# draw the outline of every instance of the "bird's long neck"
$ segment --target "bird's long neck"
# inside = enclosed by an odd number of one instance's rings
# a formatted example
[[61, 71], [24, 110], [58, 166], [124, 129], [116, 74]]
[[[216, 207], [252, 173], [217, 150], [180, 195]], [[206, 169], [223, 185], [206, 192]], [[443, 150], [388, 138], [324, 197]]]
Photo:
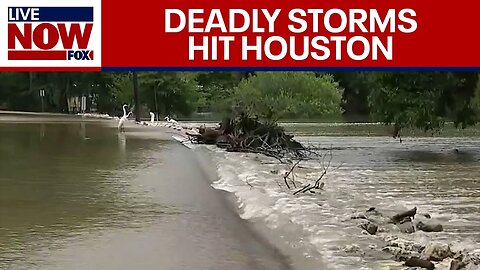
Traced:
[[124, 112], [123, 116], [127, 116], [126, 107], [124, 104], [123, 109], [123, 114]]

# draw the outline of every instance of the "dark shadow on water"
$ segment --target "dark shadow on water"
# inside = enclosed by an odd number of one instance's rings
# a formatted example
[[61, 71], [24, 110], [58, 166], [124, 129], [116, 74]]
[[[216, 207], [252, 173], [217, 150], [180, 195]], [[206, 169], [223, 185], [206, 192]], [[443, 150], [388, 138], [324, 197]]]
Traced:
[[454, 149], [450, 151], [440, 152], [421, 150], [395, 151], [390, 152], [395, 162], [404, 162], [427, 163], [441, 163], [445, 164], [460, 163], [471, 163], [480, 161], [480, 156], [478, 152], [463, 150]]

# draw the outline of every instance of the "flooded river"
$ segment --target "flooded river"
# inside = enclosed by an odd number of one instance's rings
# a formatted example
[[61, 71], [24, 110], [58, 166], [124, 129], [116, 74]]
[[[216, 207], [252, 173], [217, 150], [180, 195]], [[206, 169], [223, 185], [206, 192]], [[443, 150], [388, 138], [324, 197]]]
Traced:
[[226, 195], [211, 188], [209, 176], [188, 149], [165, 136], [157, 131], [148, 131], [132, 124], [127, 127], [127, 133], [119, 135], [114, 121], [96, 121], [70, 117], [29, 117], [0, 115], [0, 269], [90, 270], [153, 269], [289, 269], [285, 258], [252, 230], [238, 215], [226, 200]]
[[[330, 169], [323, 179], [325, 189], [313, 194], [292, 194], [304, 185], [313, 184], [322, 172], [322, 164], [318, 161], [303, 162], [296, 172], [296, 189], [290, 182], [291, 190], [285, 186], [283, 176], [292, 165], [280, 165], [273, 159], [251, 154], [227, 153], [214, 147], [192, 146], [196, 151], [213, 152], [212, 157], [216, 161], [219, 180], [214, 183], [214, 187], [234, 194], [238, 197], [243, 219], [266, 223], [272, 234], [281, 236], [292, 250], [299, 250], [308, 258], [317, 262], [321, 269], [404, 269], [401, 264], [392, 260], [392, 254], [384, 251], [384, 247], [393, 243], [408, 243], [423, 246], [436, 242], [450, 244], [455, 251], [464, 250], [480, 254], [480, 138], [475, 136], [451, 137], [434, 136], [422, 137], [405, 137], [402, 143], [388, 136], [386, 131], [377, 125], [346, 125], [310, 124], [306, 126], [288, 124], [288, 128], [298, 133], [311, 135], [296, 137], [305, 144], [317, 148], [322, 155], [331, 152], [332, 159]], [[443, 225], [444, 231], [436, 233], [427, 233], [420, 231], [410, 234], [402, 233], [396, 226], [389, 224], [381, 225], [376, 235], [369, 235], [359, 227], [363, 220], [352, 220], [353, 216], [363, 213], [373, 206], [386, 217], [417, 207], [419, 215], [427, 214], [432, 217], [421, 221]], [[469, 129], [467, 135], [475, 134], [476, 129]], [[440, 269], [449, 269], [448, 262], [445, 267]], [[460, 131], [447, 130], [452, 133]], [[357, 131], [360, 135], [354, 136]]]
[[[387, 269], [386, 265], [399, 266], [382, 249], [388, 238], [393, 236], [423, 244], [433, 241], [447, 242], [457, 247], [471, 250], [480, 249], [480, 137], [426, 137], [404, 138], [403, 144], [387, 136], [374, 136], [367, 131], [381, 129], [367, 125], [354, 128], [361, 136], [343, 136], [352, 128], [342, 127], [340, 133], [329, 132], [329, 136], [302, 136], [325, 127], [294, 128], [302, 142], [318, 147], [324, 152], [332, 150], [332, 170], [324, 177], [325, 187], [320, 193], [295, 195], [284, 185], [282, 175], [288, 167], [266, 157], [248, 154], [227, 153], [213, 147], [193, 146], [191, 151], [154, 128], [129, 125], [125, 134], [118, 135], [114, 121], [102, 121], [60, 117], [24, 117], [0, 115], [0, 269], [239, 269]], [[364, 234], [352, 216], [373, 206], [387, 215], [415, 207], [422, 213], [429, 213], [433, 220], [443, 225], [444, 232], [403, 234], [387, 226], [375, 236]], [[305, 162], [296, 173], [298, 187], [317, 178], [321, 169], [318, 162]]]

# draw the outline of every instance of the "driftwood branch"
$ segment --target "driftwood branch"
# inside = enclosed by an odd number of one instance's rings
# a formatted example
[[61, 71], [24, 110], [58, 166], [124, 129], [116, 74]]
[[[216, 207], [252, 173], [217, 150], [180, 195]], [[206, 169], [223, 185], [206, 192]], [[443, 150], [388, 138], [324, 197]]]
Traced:
[[320, 175], [315, 181], [313, 185], [312, 184], [308, 184], [303, 187], [295, 192], [294, 191], [294, 195], [295, 195], [308, 192], [315, 193], [315, 190], [323, 189], [324, 185], [324, 182], [320, 182], [326, 174], [327, 174], [330, 169], [333, 156], [333, 155], [331, 148], [328, 152], [321, 155], [312, 151], [310, 152], [317, 156], [320, 160], [321, 168], [322, 171]]
[[267, 122], [260, 122], [258, 119], [241, 114], [232, 119], [228, 118], [223, 120], [218, 128], [207, 128], [203, 126], [199, 127], [198, 133], [188, 132], [187, 135], [193, 141], [200, 144], [214, 144], [231, 152], [242, 152], [262, 154], [276, 159], [282, 163], [287, 164], [293, 159], [301, 158], [302, 152], [305, 148], [302, 144], [293, 139], [293, 136], [286, 133], [283, 128], [275, 123]]
[[291, 181], [295, 189], [296, 187], [296, 186], [295, 180], [294, 171], [297, 166], [302, 160], [303, 159], [298, 159], [296, 163], [294, 163], [290, 170], [284, 174], [284, 181], [286, 185], [289, 189], [291, 189], [288, 183], [288, 179], [290, 175], [292, 176], [292, 180]]
[[395, 223], [399, 223], [403, 220], [408, 217], [412, 218], [416, 215], [417, 209], [417, 207], [413, 207], [415, 208], [409, 210], [395, 215], [391, 218], [391, 222], [397, 224]]
[[295, 136], [286, 133], [282, 127], [275, 123], [269, 122], [261, 122], [256, 118], [248, 116], [244, 114], [240, 114], [232, 119], [228, 118], [223, 120], [220, 124], [218, 128], [207, 128], [204, 126], [199, 127], [198, 132], [187, 132], [187, 135], [192, 142], [203, 144], [213, 144], [230, 152], [256, 153], [276, 159], [281, 163], [290, 165], [289, 171], [284, 174], [283, 178], [285, 185], [288, 189], [297, 189], [297, 184], [295, 172], [301, 162], [306, 160], [319, 162], [321, 166], [321, 172], [314, 182], [306, 185], [293, 193], [296, 194], [308, 192], [315, 193], [315, 190], [322, 189], [325, 184], [321, 181], [330, 169], [333, 156], [332, 149], [323, 153], [319, 152], [319, 148], [312, 146], [306, 147], [292, 138]]
[[253, 185], [250, 184], [248, 180], [249, 177], [247, 176], [245, 180], [246, 184], [250, 186], [250, 189], [254, 188]]
[[299, 190], [293, 193], [293, 195], [296, 195], [300, 193], [304, 193], [312, 187], [310, 186], [312, 185], [308, 184]]

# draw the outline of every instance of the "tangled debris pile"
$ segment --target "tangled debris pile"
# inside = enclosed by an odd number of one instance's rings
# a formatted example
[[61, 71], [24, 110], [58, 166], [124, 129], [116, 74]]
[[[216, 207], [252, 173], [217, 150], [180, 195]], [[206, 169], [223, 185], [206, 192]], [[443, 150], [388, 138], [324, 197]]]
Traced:
[[208, 128], [203, 126], [198, 129], [199, 133], [187, 132], [186, 134], [192, 142], [203, 144], [213, 144], [228, 151], [235, 152], [259, 153], [271, 157], [273, 157], [283, 162], [287, 159], [292, 158], [300, 158], [305, 155], [304, 151], [306, 148], [300, 143], [293, 139], [294, 135], [286, 134], [283, 128], [274, 122], [261, 122], [256, 118], [247, 116], [246, 114], [241, 114], [233, 118], [225, 118], [220, 124], [219, 128]]
[[[261, 122], [255, 117], [251, 117], [243, 113], [235, 117], [224, 119], [217, 128], [208, 128], [204, 126], [200, 127], [197, 132], [185, 132], [191, 142], [201, 144], [211, 144], [231, 152], [255, 153], [260, 154], [277, 159], [281, 164], [285, 164], [290, 167], [282, 176], [285, 184], [288, 189], [296, 189], [293, 195], [307, 193], [315, 193], [324, 188], [324, 182], [322, 180], [329, 170], [332, 159], [332, 154], [331, 150], [322, 154], [319, 153], [317, 148], [305, 146], [293, 139], [294, 136], [286, 133], [283, 127], [279, 126], [276, 122]], [[312, 183], [308, 183], [298, 188], [295, 181], [295, 170], [298, 169], [300, 163], [308, 160], [313, 160], [319, 163], [321, 167], [319, 174]]]

